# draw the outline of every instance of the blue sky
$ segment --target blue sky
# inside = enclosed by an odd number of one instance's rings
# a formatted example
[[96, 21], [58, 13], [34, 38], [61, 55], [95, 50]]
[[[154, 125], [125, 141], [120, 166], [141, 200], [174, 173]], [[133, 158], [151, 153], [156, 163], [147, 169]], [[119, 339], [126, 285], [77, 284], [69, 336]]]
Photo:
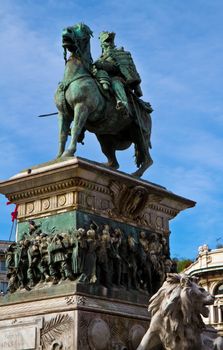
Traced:
[[[171, 191], [196, 201], [196, 207], [183, 212], [171, 222], [171, 252], [173, 257], [196, 257], [198, 245], [206, 243], [213, 249], [216, 245], [216, 239], [222, 238], [219, 242], [223, 244], [223, 192], [222, 184], [223, 164], [222, 160], [223, 138], [223, 94], [222, 90], [223, 76], [223, 2], [219, 0], [137, 0], [84, 1], [38, 0], [1, 0], [0, 15], [0, 40], [1, 44], [0, 65], [0, 85], [1, 89], [0, 102], [0, 179], [4, 180], [27, 167], [53, 159], [57, 151], [57, 122], [56, 117], [42, 119], [36, 118], [37, 115], [56, 111], [53, 100], [54, 91], [63, 74], [64, 65], [61, 44], [61, 32], [64, 27], [80, 22], [88, 24], [95, 34], [91, 44], [92, 55], [95, 60], [100, 54], [99, 33], [104, 30], [116, 32], [116, 44], [131, 52], [142, 79], [142, 87], [145, 100], [150, 101], [153, 107], [152, 156], [155, 163], [142, 178], [164, 186]], [[100, 162], [106, 161], [93, 134], [88, 134], [84, 146], [79, 145], [77, 155]], [[11, 227], [10, 216], [11, 208], [5, 205], [6, 199], [0, 195], [0, 239], [8, 239]], [[135, 170], [133, 158], [133, 148], [117, 154], [122, 171], [131, 172]]]

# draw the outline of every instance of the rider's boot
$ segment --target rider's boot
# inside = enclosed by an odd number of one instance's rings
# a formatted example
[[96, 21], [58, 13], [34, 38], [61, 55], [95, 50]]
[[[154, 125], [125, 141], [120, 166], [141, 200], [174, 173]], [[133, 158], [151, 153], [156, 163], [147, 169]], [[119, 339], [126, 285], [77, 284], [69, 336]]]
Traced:
[[117, 103], [116, 105], [116, 109], [120, 111], [123, 116], [129, 115], [128, 114], [129, 112], [128, 101], [124, 87], [123, 83], [118, 79], [113, 79], [112, 82], [112, 86], [113, 90], [115, 93]]
[[99, 81], [99, 82], [102, 86], [104, 90], [109, 90], [111, 85], [110, 79], [111, 80], [107, 72], [101, 69], [94, 68], [96, 69], [93, 72], [93, 73], [95, 76], [97, 81]]

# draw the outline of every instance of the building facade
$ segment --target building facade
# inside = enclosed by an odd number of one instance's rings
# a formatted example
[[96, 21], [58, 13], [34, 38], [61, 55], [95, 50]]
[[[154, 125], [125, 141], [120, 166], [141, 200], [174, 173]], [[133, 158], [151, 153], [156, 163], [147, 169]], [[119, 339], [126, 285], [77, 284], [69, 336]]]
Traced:
[[210, 306], [210, 310], [209, 319], [204, 319], [205, 323], [209, 324], [216, 328], [221, 336], [223, 336], [223, 248], [221, 248], [210, 250], [207, 245], [202, 245], [204, 246], [199, 247], [199, 253], [194, 263], [183, 271], [191, 276], [195, 276], [199, 277], [201, 285], [213, 295], [215, 296], [215, 301], [214, 305]]
[[6, 262], [5, 253], [7, 249], [12, 242], [10, 241], [8, 241], [0, 240], [0, 293], [2, 294], [7, 292], [7, 288], [8, 284], [7, 279], [6, 273], [7, 275], [6, 266]]

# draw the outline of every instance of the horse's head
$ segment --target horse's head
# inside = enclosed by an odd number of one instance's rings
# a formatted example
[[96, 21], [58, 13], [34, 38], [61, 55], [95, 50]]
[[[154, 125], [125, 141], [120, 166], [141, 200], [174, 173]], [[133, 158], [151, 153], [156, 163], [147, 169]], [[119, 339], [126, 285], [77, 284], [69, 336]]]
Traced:
[[90, 38], [93, 34], [90, 28], [86, 25], [82, 23], [81, 23], [76, 24], [76, 25], [65, 28], [62, 33], [62, 44], [63, 48], [68, 50], [72, 53], [81, 54], [86, 48], [87, 44], [89, 44]]

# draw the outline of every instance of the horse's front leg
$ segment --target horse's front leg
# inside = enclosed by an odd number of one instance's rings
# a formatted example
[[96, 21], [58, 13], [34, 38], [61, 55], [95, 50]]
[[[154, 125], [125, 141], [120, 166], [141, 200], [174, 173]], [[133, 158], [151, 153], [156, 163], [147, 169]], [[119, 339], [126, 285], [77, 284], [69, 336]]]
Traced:
[[78, 138], [81, 133], [82, 130], [86, 123], [89, 113], [88, 107], [82, 103], [78, 103], [75, 105], [74, 112], [74, 117], [73, 124], [71, 130], [71, 139], [70, 144], [67, 150], [67, 151], [64, 152], [62, 156], [64, 157], [68, 157], [73, 156], [76, 151], [77, 143]]
[[59, 148], [57, 158], [61, 157], [65, 149], [65, 147], [66, 143], [70, 128], [70, 124], [71, 124], [68, 117], [59, 112], [58, 116], [59, 130]]

